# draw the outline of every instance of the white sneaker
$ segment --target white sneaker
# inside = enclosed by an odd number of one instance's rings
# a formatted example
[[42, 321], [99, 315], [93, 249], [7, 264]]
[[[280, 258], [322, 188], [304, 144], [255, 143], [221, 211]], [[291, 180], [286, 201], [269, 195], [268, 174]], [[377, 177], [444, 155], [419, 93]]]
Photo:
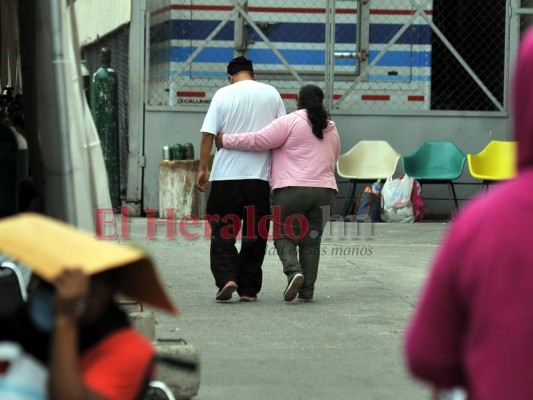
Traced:
[[233, 281], [228, 281], [218, 292], [216, 295], [216, 301], [226, 301], [231, 300], [233, 292], [237, 291], [237, 284]]
[[240, 301], [243, 302], [253, 302], [258, 301], [258, 300], [257, 296], [253, 296], [241, 295], [240, 297]]
[[298, 293], [298, 291], [304, 280], [304, 275], [300, 273], [296, 273], [292, 278], [288, 284], [288, 285], [284, 293], [284, 300], [288, 302], [293, 301], [296, 296]]

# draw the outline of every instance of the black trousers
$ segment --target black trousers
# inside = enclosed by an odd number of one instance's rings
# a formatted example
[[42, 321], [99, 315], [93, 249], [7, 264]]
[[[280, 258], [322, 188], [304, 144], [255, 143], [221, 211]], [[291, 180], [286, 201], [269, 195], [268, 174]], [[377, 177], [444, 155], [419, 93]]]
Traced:
[[[242, 295], [254, 296], [261, 290], [262, 282], [262, 265], [265, 254], [269, 226], [270, 200], [270, 189], [267, 181], [254, 180], [237, 180], [215, 181], [211, 182], [211, 189], [207, 204], [207, 212], [211, 229], [210, 264], [216, 285], [220, 288], [230, 280], [234, 280], [238, 286], [237, 294]], [[241, 231], [241, 250], [236, 249], [236, 242]]]

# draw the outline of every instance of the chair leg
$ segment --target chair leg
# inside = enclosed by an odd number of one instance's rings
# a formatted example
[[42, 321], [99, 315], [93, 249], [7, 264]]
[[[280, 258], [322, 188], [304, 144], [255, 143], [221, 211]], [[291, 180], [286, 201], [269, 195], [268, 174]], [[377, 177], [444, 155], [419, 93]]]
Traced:
[[455, 205], [455, 209], [458, 210], [458, 202], [455, 190], [453, 181], [452, 181], [449, 183], [453, 194], [454, 203]]
[[343, 210], [343, 216], [345, 217], [353, 213], [353, 208], [355, 207], [354, 200], [355, 202], [356, 185], [356, 181], [354, 180], [350, 180], [350, 186], [348, 194], [346, 198], [346, 199]]

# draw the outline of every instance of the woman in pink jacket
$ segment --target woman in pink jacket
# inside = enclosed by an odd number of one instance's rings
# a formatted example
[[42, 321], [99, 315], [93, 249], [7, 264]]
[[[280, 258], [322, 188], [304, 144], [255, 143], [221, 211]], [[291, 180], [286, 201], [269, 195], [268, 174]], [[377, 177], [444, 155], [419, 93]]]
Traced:
[[298, 295], [299, 301], [312, 301], [319, 264], [321, 237], [325, 226], [334, 207], [337, 188], [334, 172], [340, 149], [340, 142], [335, 123], [331, 121], [323, 105], [324, 93], [320, 88], [314, 85], [305, 85], [299, 92], [297, 103], [297, 111], [279, 118], [261, 130], [253, 133], [221, 134], [217, 136], [217, 146], [232, 149], [257, 151], [273, 149], [270, 176], [271, 189], [273, 193], [273, 204], [274, 243], [289, 282], [283, 296], [285, 301], [291, 301]]
[[408, 331], [405, 344], [407, 364], [414, 375], [438, 389], [457, 386], [465, 387], [469, 400], [524, 400], [533, 398], [533, 250], [529, 243], [533, 225], [533, 30], [529, 30], [524, 36], [519, 49], [512, 89], [513, 118], [515, 139], [518, 143], [518, 177], [490, 189], [487, 194], [476, 199], [463, 209], [452, 225], [435, 260]]

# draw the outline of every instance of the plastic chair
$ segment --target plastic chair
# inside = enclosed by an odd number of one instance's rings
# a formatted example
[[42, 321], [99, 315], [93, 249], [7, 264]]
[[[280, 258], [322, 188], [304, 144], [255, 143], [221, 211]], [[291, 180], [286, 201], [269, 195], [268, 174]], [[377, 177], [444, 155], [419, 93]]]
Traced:
[[453, 204], [458, 210], [458, 203], [453, 181], [461, 176], [466, 159], [465, 155], [452, 141], [427, 141], [420, 146], [414, 153], [408, 156], [402, 157], [402, 164], [404, 173], [409, 176], [417, 180], [421, 183], [438, 184], [446, 183], [448, 186], [449, 199], [453, 211]]
[[508, 180], [516, 176], [517, 143], [514, 141], [497, 141], [495, 140], [488, 143], [486, 147], [478, 154], [468, 154], [467, 157], [470, 173], [474, 178], [482, 180], [486, 190], [490, 182], [497, 181]]
[[391, 176], [395, 173], [400, 155], [390, 145], [387, 141], [369, 140], [364, 140], [359, 142], [347, 152], [340, 156], [337, 162], [337, 171], [339, 176], [350, 180], [350, 187], [343, 211], [344, 216], [350, 214], [355, 206], [355, 198], [357, 181], [372, 181], [378, 179], [385, 179]]

